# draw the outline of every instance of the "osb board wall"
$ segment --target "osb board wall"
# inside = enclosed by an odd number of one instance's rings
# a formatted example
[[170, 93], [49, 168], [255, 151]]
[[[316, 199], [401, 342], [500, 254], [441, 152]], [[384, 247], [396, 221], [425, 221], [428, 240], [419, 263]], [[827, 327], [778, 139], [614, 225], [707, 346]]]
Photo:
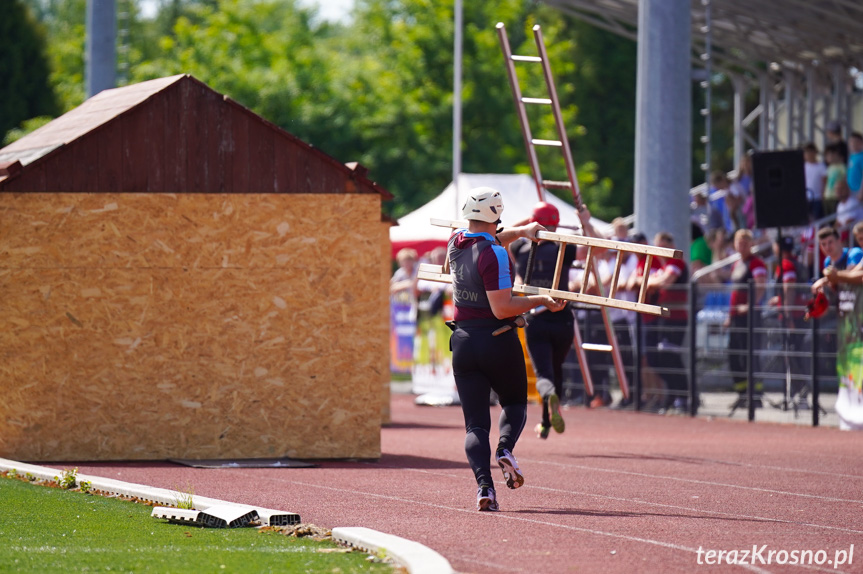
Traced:
[[[392, 249], [389, 232], [392, 225], [388, 220], [381, 223], [382, 229], [380, 247], [381, 251], [380, 266], [380, 277], [383, 285], [385, 285], [386, 300], [384, 304], [386, 309], [385, 313], [387, 336], [389, 342], [390, 310], [389, 295], [389, 283], [391, 275], [391, 255]], [[382, 403], [381, 422], [383, 426], [391, 423], [391, 375], [390, 370], [389, 343], [387, 341], [387, 351], [383, 356], [386, 362], [381, 365], [383, 375], [381, 379], [381, 399]]]
[[0, 202], [0, 456], [27, 461], [70, 460], [135, 460], [175, 458], [247, 458], [285, 456], [299, 458], [376, 458], [380, 456], [381, 383], [387, 363], [387, 284], [381, 281], [380, 197], [363, 194], [304, 195], [142, 194], [0, 194]]

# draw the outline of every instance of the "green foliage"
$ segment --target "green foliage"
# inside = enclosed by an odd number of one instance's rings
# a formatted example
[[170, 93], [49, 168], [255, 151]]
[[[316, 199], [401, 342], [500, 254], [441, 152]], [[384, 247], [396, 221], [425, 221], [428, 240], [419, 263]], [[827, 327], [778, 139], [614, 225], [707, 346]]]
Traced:
[[[156, 18], [141, 19], [135, 0], [120, 0], [129, 11], [129, 83], [187, 72], [279, 126], [342, 161], [357, 161], [369, 168], [371, 176], [396, 196], [387, 209], [396, 218], [428, 201], [448, 184], [452, 176], [454, 33], [453, 0], [357, 0], [349, 25], [323, 23], [308, 3], [297, 0], [161, 0]], [[634, 143], [635, 43], [581, 23], [548, 6], [528, 0], [493, 0], [463, 4], [462, 172], [470, 173], [530, 173], [530, 169], [495, 27], [504, 21], [514, 54], [537, 54], [531, 26], [541, 24], [583, 198], [595, 216], [607, 219], [631, 211]], [[84, 100], [84, 24], [86, 0], [26, 0], [36, 6], [50, 39], [51, 81], [67, 110]], [[559, 149], [539, 149], [542, 177], [561, 181], [567, 178]], [[544, 97], [545, 87], [540, 66], [518, 65], [524, 95]], [[531, 128], [537, 138], [558, 140], [552, 114], [531, 105]]]
[[45, 33], [22, 0], [13, 0], [4, 2], [3, 16], [0, 20], [0, 76], [0, 134], [4, 134], [10, 129], [20, 125], [23, 121], [35, 116], [56, 114], [59, 110], [58, 102], [49, 85], [49, 68], [45, 53]]
[[73, 469], [64, 469], [60, 476], [55, 476], [54, 479], [61, 488], [68, 490], [75, 488], [77, 485], [77, 467]]
[[2, 141], [3, 146], [8, 145], [24, 136], [48, 123], [54, 119], [50, 116], [39, 116], [26, 120], [21, 123], [20, 127], [9, 130]]

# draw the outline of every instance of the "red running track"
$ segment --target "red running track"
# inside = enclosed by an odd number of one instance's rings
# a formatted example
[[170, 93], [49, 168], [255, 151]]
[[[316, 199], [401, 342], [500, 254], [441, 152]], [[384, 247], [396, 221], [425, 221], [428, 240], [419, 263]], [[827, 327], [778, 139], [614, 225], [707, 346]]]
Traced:
[[[299, 513], [304, 522], [324, 527], [363, 526], [417, 541], [444, 555], [457, 571], [467, 573], [601, 573], [725, 571], [784, 572], [863, 572], [863, 434], [823, 428], [747, 423], [578, 408], [564, 411], [567, 431], [542, 442], [530, 431], [539, 418], [539, 406], [530, 405], [528, 426], [515, 451], [527, 480], [523, 489], [506, 490], [499, 472], [496, 476], [501, 513], [475, 512], [475, 483], [463, 453], [464, 425], [459, 407], [417, 407], [411, 395], [392, 395], [392, 425], [382, 430], [382, 459], [377, 462], [325, 462], [315, 469], [196, 469], [168, 463], [66, 463], [49, 465], [60, 469], [78, 465], [80, 472], [180, 491], [192, 485], [194, 494]], [[710, 558], [697, 550], [709, 550], [749, 552], [745, 565], [729, 565], [725, 554], [721, 566], [698, 565]], [[794, 552], [811, 566], [778, 565], [776, 560], [795, 561]], [[834, 568], [833, 561], [845, 551], [845, 563]], [[763, 550], [755, 557], [751, 556], [753, 546]]]

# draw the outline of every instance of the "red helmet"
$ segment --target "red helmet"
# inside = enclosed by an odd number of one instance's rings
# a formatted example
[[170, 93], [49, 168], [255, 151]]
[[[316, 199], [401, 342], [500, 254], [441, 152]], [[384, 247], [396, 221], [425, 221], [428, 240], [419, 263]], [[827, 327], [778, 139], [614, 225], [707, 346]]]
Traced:
[[531, 218], [530, 219], [531, 222], [536, 222], [544, 226], [556, 226], [559, 224], [560, 218], [558, 209], [554, 205], [544, 202], [539, 202], [534, 206]]
[[829, 309], [829, 301], [826, 295], [820, 290], [806, 305], [805, 319], [807, 320], [821, 317]]

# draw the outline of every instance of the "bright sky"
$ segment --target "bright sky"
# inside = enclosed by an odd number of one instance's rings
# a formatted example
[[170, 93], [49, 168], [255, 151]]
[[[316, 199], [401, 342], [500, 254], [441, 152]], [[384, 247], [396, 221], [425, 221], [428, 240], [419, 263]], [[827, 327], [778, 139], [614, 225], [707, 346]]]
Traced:
[[[315, 5], [319, 6], [319, 14], [323, 19], [333, 21], [344, 21], [353, 5], [354, 0], [300, 0], [301, 4], [309, 6]], [[158, 0], [139, 0], [140, 5], [143, 16], [149, 18], [154, 16], [158, 5]]]

